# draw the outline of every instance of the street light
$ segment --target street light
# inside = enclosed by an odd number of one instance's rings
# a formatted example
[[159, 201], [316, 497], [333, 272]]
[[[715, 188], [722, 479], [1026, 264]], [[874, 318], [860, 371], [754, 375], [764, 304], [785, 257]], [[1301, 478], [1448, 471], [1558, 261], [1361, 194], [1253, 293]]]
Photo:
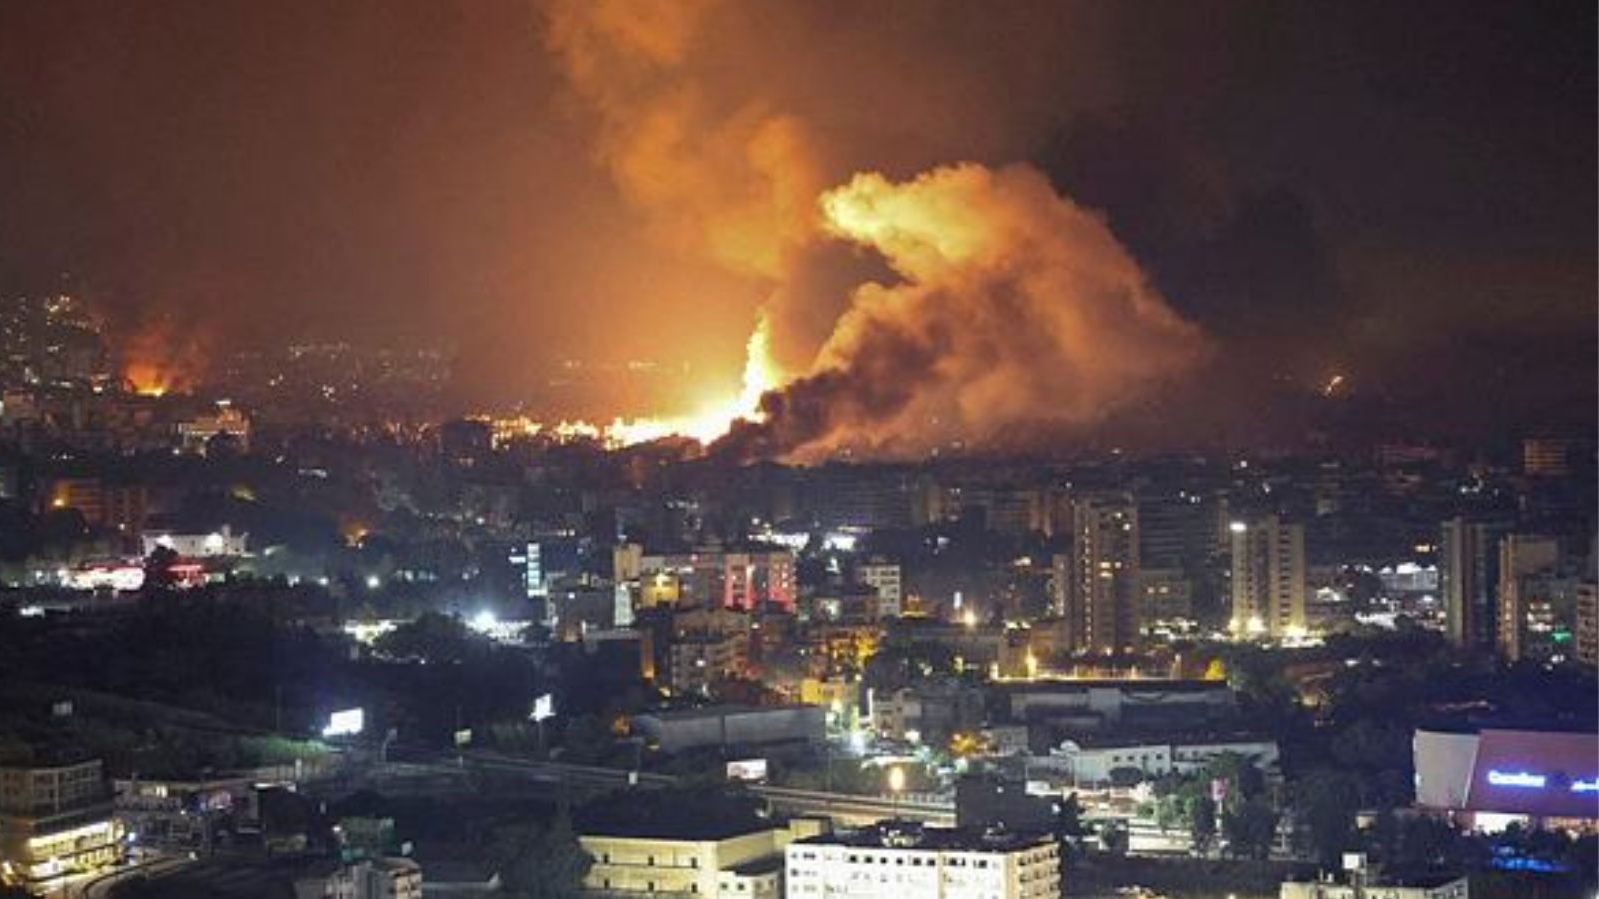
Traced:
[[900, 796], [905, 787], [906, 780], [903, 768], [897, 766], [888, 769], [887, 783], [892, 799], [892, 806], [895, 820], [899, 818], [898, 809]]

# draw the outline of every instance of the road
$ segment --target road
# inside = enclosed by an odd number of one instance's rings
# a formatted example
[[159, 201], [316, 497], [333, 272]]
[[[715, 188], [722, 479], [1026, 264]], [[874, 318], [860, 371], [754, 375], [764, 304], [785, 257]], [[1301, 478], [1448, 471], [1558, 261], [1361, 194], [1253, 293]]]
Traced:
[[[439, 775], [466, 770], [511, 774], [542, 783], [601, 788], [630, 786], [667, 787], [679, 782], [676, 777], [654, 773], [530, 759], [482, 750], [468, 750], [457, 754], [413, 749], [397, 754], [406, 760], [388, 762], [384, 770], [393, 775]], [[955, 815], [954, 803], [932, 803], [750, 784], [749, 791], [766, 799], [775, 810], [793, 814], [830, 816], [845, 823], [864, 824], [892, 817], [934, 824], [954, 824]]]
[[156, 876], [173, 873], [193, 863], [191, 859], [185, 856], [164, 856], [148, 858], [139, 862], [92, 875], [86, 878], [66, 885], [60, 893], [51, 892], [51, 896], [61, 896], [65, 899], [107, 899], [113, 886], [125, 880], [140, 876]]

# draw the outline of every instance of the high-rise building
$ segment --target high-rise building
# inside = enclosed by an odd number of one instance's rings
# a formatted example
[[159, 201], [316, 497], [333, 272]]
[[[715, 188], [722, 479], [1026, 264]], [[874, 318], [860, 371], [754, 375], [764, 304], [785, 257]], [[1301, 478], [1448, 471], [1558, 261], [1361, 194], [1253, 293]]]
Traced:
[[1304, 525], [1283, 522], [1276, 514], [1230, 524], [1232, 554], [1231, 567], [1232, 612], [1231, 629], [1237, 636], [1286, 637], [1303, 636], [1307, 631]]
[[1555, 595], [1560, 590], [1555, 577], [1560, 558], [1558, 541], [1549, 535], [1505, 534], [1499, 544], [1499, 564], [1496, 648], [1505, 661], [1514, 662], [1533, 657], [1534, 644], [1545, 642], [1540, 636], [1550, 631]]
[[1109, 653], [1133, 649], [1140, 643], [1142, 595], [1140, 584], [1138, 507], [1131, 497], [1120, 494], [1076, 500], [1072, 505], [1074, 539], [1062, 612], [1074, 650]]
[[1498, 580], [1497, 525], [1455, 517], [1442, 523], [1438, 548], [1439, 589], [1445, 612], [1446, 634], [1451, 643], [1460, 647], [1487, 647], [1493, 640], [1494, 607], [1493, 596]]
[[1535, 477], [1563, 477], [1570, 474], [1573, 442], [1566, 439], [1546, 437], [1524, 439], [1522, 444], [1523, 468], [1524, 474]]
[[1574, 656], [1577, 662], [1590, 668], [1599, 668], [1599, 584], [1591, 580], [1578, 584], [1576, 594]]
[[873, 558], [857, 566], [855, 572], [857, 580], [877, 591], [877, 610], [879, 618], [897, 617], [901, 614], [903, 594], [900, 565], [880, 558]]

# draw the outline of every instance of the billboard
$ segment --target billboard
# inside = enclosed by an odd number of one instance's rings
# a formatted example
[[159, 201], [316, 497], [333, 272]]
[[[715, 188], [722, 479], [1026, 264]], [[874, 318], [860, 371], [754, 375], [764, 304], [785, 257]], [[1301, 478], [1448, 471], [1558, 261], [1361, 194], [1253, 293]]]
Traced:
[[322, 737], [352, 736], [361, 733], [364, 728], [364, 711], [360, 708], [355, 708], [335, 712], [330, 715], [327, 725], [322, 729]]
[[763, 758], [729, 761], [726, 766], [726, 772], [727, 780], [732, 781], [756, 783], [762, 783], [766, 781], [768, 774], [768, 767], [767, 760]]
[[1592, 734], [1483, 729], [1480, 733], [1453, 733], [1417, 730], [1414, 741], [1418, 804], [1427, 808], [1558, 818], [1599, 818], [1599, 736]]

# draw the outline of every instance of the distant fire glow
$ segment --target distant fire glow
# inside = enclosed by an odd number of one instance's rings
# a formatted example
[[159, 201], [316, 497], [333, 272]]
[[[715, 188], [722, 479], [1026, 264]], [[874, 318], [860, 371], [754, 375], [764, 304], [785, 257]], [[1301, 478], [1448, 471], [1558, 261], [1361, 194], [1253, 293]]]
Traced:
[[161, 397], [171, 391], [173, 386], [171, 373], [163, 370], [158, 366], [150, 363], [135, 362], [128, 365], [123, 375], [134, 393], [142, 396]]
[[144, 324], [127, 338], [123, 352], [122, 377], [128, 389], [139, 395], [153, 397], [189, 391], [198, 383], [205, 369], [205, 348], [199, 335], [191, 329], [180, 328], [169, 319], [159, 319]]
[[770, 324], [762, 314], [746, 344], [746, 356], [741, 386], [737, 393], [709, 399], [695, 412], [678, 416], [628, 418], [618, 417], [606, 424], [574, 419], [547, 424], [524, 418], [492, 420], [497, 441], [544, 435], [559, 442], [594, 440], [611, 447], [628, 447], [672, 437], [689, 438], [706, 445], [725, 435], [738, 420], [762, 421], [760, 402], [766, 392], [781, 386], [783, 377], [771, 354]]

